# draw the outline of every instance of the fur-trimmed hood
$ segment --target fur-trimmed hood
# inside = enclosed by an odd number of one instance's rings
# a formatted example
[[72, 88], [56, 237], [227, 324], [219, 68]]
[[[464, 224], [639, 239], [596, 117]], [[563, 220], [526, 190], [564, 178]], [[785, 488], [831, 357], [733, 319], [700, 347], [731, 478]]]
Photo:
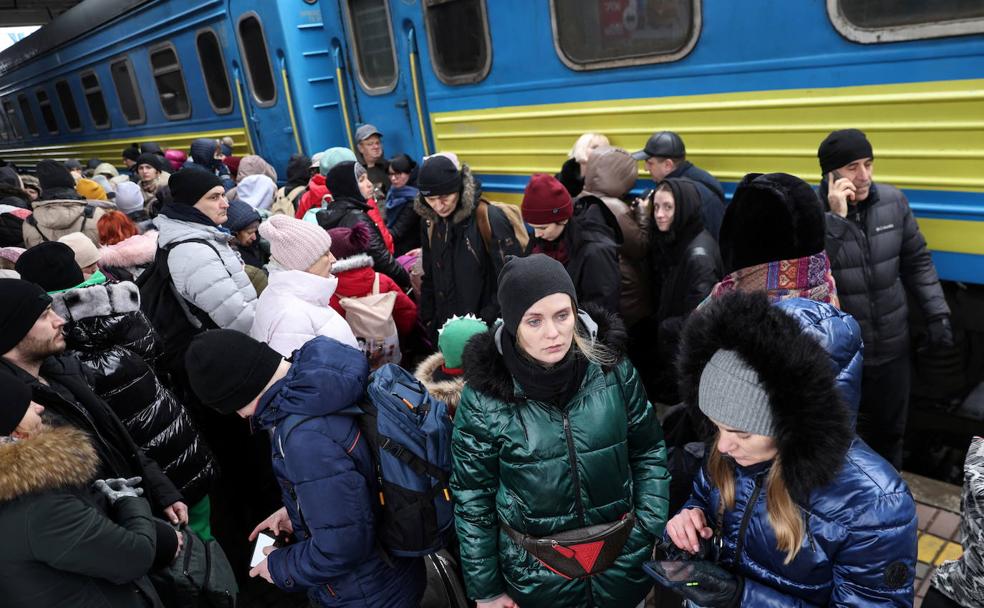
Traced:
[[70, 426], [45, 428], [31, 438], [0, 443], [0, 504], [31, 494], [66, 488], [84, 487], [95, 478], [98, 469], [99, 459], [90, 439], [84, 432]]
[[794, 499], [805, 505], [812, 491], [830, 484], [841, 470], [854, 435], [847, 410], [836, 387], [829, 356], [816, 339], [804, 331], [793, 317], [772, 305], [762, 292], [733, 292], [718, 298], [690, 318], [682, 334], [677, 362], [681, 396], [684, 402], [699, 407], [699, 382], [705, 367], [716, 351], [723, 349], [736, 351], [758, 374], [770, 400], [775, 435], [784, 481]]
[[361, 253], [356, 255], [347, 257], [336, 261], [332, 267], [332, 274], [336, 275], [349, 271], [372, 267], [373, 263], [371, 256], [365, 253]]
[[85, 288], [73, 289], [60, 293], [52, 294], [52, 306], [54, 311], [69, 323], [89, 318], [136, 312], [140, 310], [140, 297], [139, 290], [133, 282], [121, 282], [93, 285]]
[[[497, 334], [503, 325], [497, 324], [487, 332], [475, 335], [468, 341], [463, 353], [464, 381], [475, 390], [507, 403], [521, 403], [523, 398], [517, 396], [514, 381], [505, 364], [497, 342]], [[590, 335], [594, 335], [596, 340], [621, 356], [626, 352], [627, 334], [624, 324], [618, 316], [600, 307], [588, 303], [579, 313], [579, 326]], [[610, 368], [605, 367], [604, 372], [608, 372]]]
[[[462, 164], [461, 168], [462, 180], [462, 188], [457, 208], [451, 217], [452, 223], [459, 224], [472, 216], [482, 196], [481, 182], [472, 173], [468, 164]], [[427, 203], [423, 195], [419, 193], [414, 202], [414, 210], [427, 222], [437, 222], [440, 218]]]
[[465, 385], [465, 379], [463, 375], [453, 379], [435, 380], [434, 375], [444, 364], [445, 360], [442, 352], [435, 352], [421, 362], [415, 370], [414, 375], [424, 386], [432, 396], [448, 405], [450, 414], [453, 416], [458, 404]]
[[152, 230], [142, 234], [134, 235], [120, 242], [113, 245], [104, 246], [99, 249], [100, 261], [104, 266], [130, 268], [150, 264], [155, 259], [157, 248], [158, 232]]

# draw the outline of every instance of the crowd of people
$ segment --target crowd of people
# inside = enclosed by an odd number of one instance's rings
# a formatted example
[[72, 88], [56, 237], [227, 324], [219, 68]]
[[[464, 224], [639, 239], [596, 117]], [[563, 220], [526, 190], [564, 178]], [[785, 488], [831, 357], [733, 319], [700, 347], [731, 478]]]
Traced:
[[[917, 543], [915, 502], [899, 473], [908, 410], [910, 342], [906, 291], [911, 293], [928, 325], [926, 349], [953, 346], [950, 315], [931, 257], [903, 192], [873, 179], [874, 149], [857, 129], [834, 130], [819, 145], [820, 190], [793, 175], [748, 173], [729, 198], [716, 178], [687, 159], [685, 141], [674, 131], [657, 131], [633, 154], [594, 132], [579, 137], [559, 173], [531, 175], [518, 207], [487, 200], [480, 179], [453, 153], [385, 158], [382, 132], [369, 123], [356, 130], [356, 146], [291, 157], [284, 177], [260, 156], [234, 157], [231, 140], [196, 139], [185, 152], [146, 142], [124, 148], [118, 163], [44, 160], [29, 169], [0, 163], [0, 453], [0, 594], [10, 606], [185, 606], [168, 571], [177, 563], [210, 569], [199, 588], [234, 601], [237, 581], [209, 575], [225, 563], [241, 585], [256, 577], [320, 606], [417, 607], [428, 581], [422, 557], [388, 552], [377, 536], [385, 487], [377, 452], [358, 422], [373, 371], [391, 363], [408, 369], [453, 418], [446, 500], [453, 502], [454, 532], [444, 540], [477, 607], [643, 606], [652, 592], [700, 606], [913, 606]], [[983, 450], [978, 440], [968, 456], [965, 556], [940, 568], [923, 606], [984, 606], [980, 496]], [[251, 542], [266, 531], [280, 539], [255, 560]], [[654, 188], [636, 195], [640, 160], [653, 178]], [[191, 560], [203, 543], [211, 558]]]

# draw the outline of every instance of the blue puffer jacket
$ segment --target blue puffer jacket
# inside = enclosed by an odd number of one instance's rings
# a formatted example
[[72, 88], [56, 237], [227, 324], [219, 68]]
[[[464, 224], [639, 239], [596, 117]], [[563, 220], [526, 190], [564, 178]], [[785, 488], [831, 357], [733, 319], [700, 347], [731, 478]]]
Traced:
[[273, 552], [267, 560], [273, 582], [284, 590], [308, 590], [309, 598], [318, 606], [417, 608], [423, 592], [425, 573], [422, 559], [394, 559], [392, 568], [383, 561], [376, 548], [374, 526], [375, 479], [369, 448], [356, 422], [367, 381], [368, 365], [363, 353], [329, 338], [317, 337], [295, 351], [289, 372], [262, 395], [253, 420], [263, 429], [273, 429], [271, 444], [273, 465], [294, 530], [295, 543]]
[[720, 496], [707, 477], [703, 468], [695, 481], [693, 494], [683, 508], [699, 508], [703, 510], [712, 529], [721, 533], [720, 561], [732, 571], [745, 577], [741, 606], [757, 608], [787, 608], [795, 606], [913, 606], [913, 574], [916, 562], [916, 516], [914, 502], [905, 484], [894, 469], [857, 437], [850, 448], [843, 466], [832, 483], [813, 492], [808, 503], [801, 506], [806, 525], [806, 534], [800, 552], [789, 565], [782, 564], [786, 554], [776, 549], [776, 540], [768, 519], [763, 484], [769, 469], [769, 463], [748, 468], [736, 467], [736, 507], [724, 514], [723, 524], [717, 520]]
[[863, 344], [860, 326], [852, 316], [827, 303], [800, 298], [779, 301], [775, 306], [795, 318], [805, 332], [817, 339], [831, 358], [837, 388], [851, 415], [852, 426], [854, 426], [860, 405], [863, 355]]

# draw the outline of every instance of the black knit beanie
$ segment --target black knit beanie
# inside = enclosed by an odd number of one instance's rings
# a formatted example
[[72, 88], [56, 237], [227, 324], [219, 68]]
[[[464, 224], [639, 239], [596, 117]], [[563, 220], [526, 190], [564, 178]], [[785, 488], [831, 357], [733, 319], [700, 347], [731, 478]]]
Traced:
[[0, 355], [9, 351], [17, 345], [27, 334], [41, 315], [52, 302], [51, 297], [39, 286], [29, 281], [20, 279], [0, 279]]
[[208, 192], [215, 187], [223, 185], [221, 180], [214, 173], [198, 167], [186, 167], [171, 175], [168, 182], [174, 203], [193, 206]]
[[859, 159], [866, 158], [873, 158], [873, 149], [865, 134], [857, 129], [845, 129], [831, 132], [819, 146], [818, 155], [822, 173], [826, 174]]
[[199, 334], [193, 339], [186, 352], [185, 365], [191, 387], [203, 404], [222, 414], [231, 414], [242, 408], [259, 396], [273, 376], [282, 361], [283, 357], [264, 343], [258, 341], [239, 331], [224, 329], [216, 329]]
[[137, 144], [133, 144], [122, 151], [122, 158], [127, 159], [134, 161], [140, 156], [141, 152]]
[[325, 183], [333, 198], [338, 199], [345, 198], [360, 201], [365, 201], [358, 183], [356, 162], [351, 161], [346, 161], [337, 164], [331, 168], [325, 178]]
[[38, 178], [42, 191], [54, 188], [62, 187], [74, 189], [76, 184], [74, 178], [64, 164], [58, 162], [53, 160], [47, 159], [39, 162], [36, 169], [36, 174]]
[[508, 256], [498, 278], [498, 299], [505, 328], [514, 337], [522, 317], [531, 306], [544, 297], [558, 293], [563, 293], [570, 296], [575, 307], [577, 306], [577, 297], [575, 287], [565, 267], [558, 261], [544, 254], [535, 254], [525, 257]]
[[425, 160], [419, 170], [417, 178], [417, 186], [422, 196], [436, 196], [455, 193], [460, 191], [462, 186], [462, 175], [452, 160], [445, 156], [437, 155]]
[[137, 167], [143, 164], [147, 164], [155, 169], [159, 172], [163, 171], [164, 167], [163, 166], [164, 158], [154, 153], [146, 152], [139, 155], [135, 162]]
[[26, 250], [18, 259], [15, 265], [15, 270], [20, 274], [22, 279], [29, 281], [38, 285], [47, 292], [59, 291], [77, 286], [85, 281], [83, 274], [75, 259], [75, 254], [71, 247], [63, 242], [55, 241], [46, 241]]
[[0, 369], [0, 392], [3, 396], [3, 407], [0, 407], [0, 437], [9, 436], [21, 422], [31, 402], [32, 396], [32, 391], [24, 381], [8, 371]]

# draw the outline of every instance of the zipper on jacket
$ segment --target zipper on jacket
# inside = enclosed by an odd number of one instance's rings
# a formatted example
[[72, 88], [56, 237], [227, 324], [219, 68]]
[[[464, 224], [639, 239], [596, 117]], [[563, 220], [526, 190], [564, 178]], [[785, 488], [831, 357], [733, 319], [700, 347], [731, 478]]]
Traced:
[[[872, 281], [870, 242], [866, 231], [869, 219], [871, 214], [874, 209], [873, 206], [862, 217], [858, 211], [857, 221], [849, 221], [850, 225], [860, 233], [860, 239], [862, 258], [862, 268], [865, 280], [865, 294], [871, 310], [871, 320], [873, 328], [877, 327], [877, 322], [879, 317], [877, 303], [874, 293]], [[863, 225], [861, 222], [862, 218], [864, 221]]]
[[736, 548], [735, 559], [736, 564], [740, 562], [742, 549], [743, 551], [744, 540], [748, 524], [754, 511], [755, 506], [762, 487], [762, 482], [764, 475], [759, 475], [756, 480], [751, 496], [745, 506], [745, 510], [740, 525]]
[[190, 534], [184, 534], [184, 546], [185, 554], [183, 564], [183, 574], [191, 579], [189, 569], [190, 571], [190, 563], [192, 550], [191, 545], [191, 541]]
[[575, 506], [581, 527], [586, 526], [584, 509], [581, 503], [581, 490], [579, 476], [577, 469], [576, 453], [573, 438], [568, 411], [566, 409], [562, 412], [564, 433], [567, 444], [571, 473], [573, 477]]

